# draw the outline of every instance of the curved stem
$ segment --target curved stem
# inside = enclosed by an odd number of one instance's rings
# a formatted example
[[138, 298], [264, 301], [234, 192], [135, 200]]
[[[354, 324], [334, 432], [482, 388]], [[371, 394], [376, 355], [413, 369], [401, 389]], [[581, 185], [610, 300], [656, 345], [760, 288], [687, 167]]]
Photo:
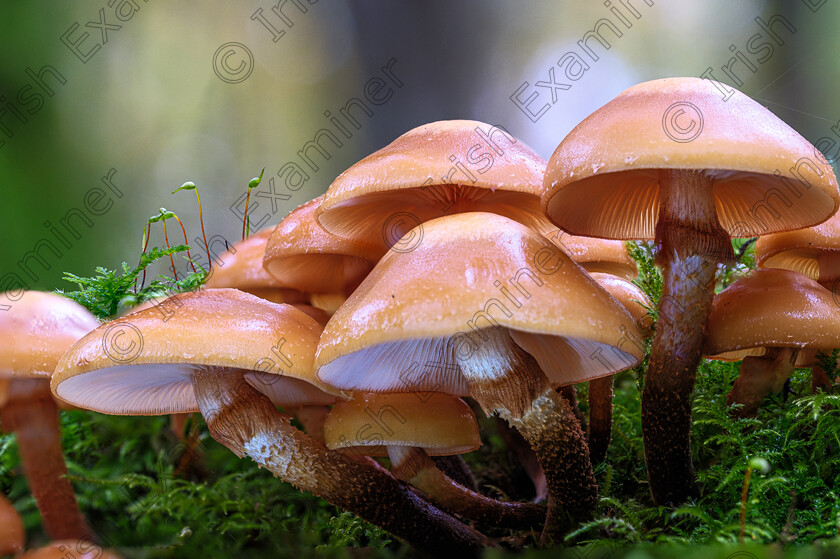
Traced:
[[714, 201], [712, 179], [703, 173], [683, 170], [661, 170], [659, 179], [660, 213], [656, 228], [656, 241], [659, 248], [657, 263], [662, 267], [663, 287], [659, 308], [659, 315], [642, 397], [642, 423], [646, 463], [651, 492], [654, 502], [659, 505], [675, 505], [699, 494], [690, 452], [691, 400], [697, 366], [700, 360], [706, 324], [714, 295], [716, 266], [718, 262], [732, 262], [734, 255], [728, 234], [718, 223]]
[[437, 456], [431, 457], [437, 468], [457, 483], [475, 492], [478, 492], [478, 486], [475, 477], [467, 464], [460, 455], [452, 455], [450, 456]]
[[546, 506], [530, 503], [505, 502], [492, 499], [470, 490], [454, 481], [438, 469], [433, 461], [422, 449], [415, 447], [402, 447], [388, 446], [388, 453], [392, 463], [391, 471], [397, 478], [418, 488], [432, 501], [446, 510], [477, 522], [483, 526], [491, 526], [525, 530], [536, 529], [542, 526], [546, 517]]
[[372, 467], [337, 452], [330, 451], [290, 424], [289, 418], [278, 411], [268, 399], [245, 382], [243, 371], [215, 369], [193, 371], [192, 382], [198, 403], [213, 437], [240, 457], [247, 455], [260, 465], [300, 489], [314, 494], [341, 508], [349, 511], [405, 540], [412, 545], [427, 552], [445, 554], [462, 553], [476, 557], [482, 547], [493, 545], [491, 540], [429, 504], [395, 479]]
[[24, 472], [43, 519], [44, 529], [52, 539], [82, 539], [94, 541], [93, 532], [89, 527], [79, 509], [64, 460], [58, 418], [58, 409], [51, 395], [48, 379], [15, 379], [10, 384], [9, 400], [2, 412], [2, 420], [5, 429], [16, 434]]
[[597, 487], [584, 435], [570, 403], [550, 387], [535, 358], [515, 344], [505, 330], [495, 328], [484, 330], [485, 339], [469, 359], [461, 362], [461, 369], [468, 381], [471, 395], [488, 415], [496, 413], [520, 432], [533, 449], [546, 476], [548, 491], [548, 512], [541, 540], [543, 544], [561, 541], [562, 535], [576, 523], [589, 520], [597, 507]]
[[[185, 246], [189, 246], [189, 242], [183, 224], [177, 215], [173, 215], [178, 222], [182, 230], [184, 238], [184, 242]], [[196, 273], [196, 269], [194, 264], [192, 261], [191, 253], [188, 247], [186, 250], [189, 261], [194, 273]]]
[[593, 465], [600, 464], [605, 459], [611, 436], [613, 404], [613, 377], [611, 375], [590, 381], [588, 399], [590, 411], [589, 416], [589, 445], [590, 455]]
[[[162, 223], [165, 239], [165, 245], [168, 250], [170, 246], [168, 239], [167, 229], [166, 227], [165, 220], [163, 218]], [[172, 254], [169, 254], [170, 259], [172, 267], [173, 277], [177, 282], [177, 273], [175, 267], [173, 256]]]
[[210, 255], [209, 248], [206, 238], [205, 230], [203, 220], [203, 211], [200, 197], [197, 186], [194, 190], [196, 194], [200, 216], [200, 222], [203, 240], [208, 260], [208, 274], [212, 267], [212, 259]]
[[541, 502], [547, 499], [548, 491], [546, 477], [540, 465], [536, 455], [522, 435], [505, 421], [498, 417], [494, 417], [497, 432], [503, 439], [509, 450], [515, 455], [534, 485], [535, 493], [534, 502]]

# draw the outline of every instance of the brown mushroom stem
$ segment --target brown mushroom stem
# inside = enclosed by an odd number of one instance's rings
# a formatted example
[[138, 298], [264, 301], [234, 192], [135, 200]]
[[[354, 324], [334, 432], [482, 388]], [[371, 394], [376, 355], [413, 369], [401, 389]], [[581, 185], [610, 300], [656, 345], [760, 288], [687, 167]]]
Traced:
[[302, 406], [295, 410], [294, 416], [304, 429], [304, 432], [317, 441], [323, 443], [324, 441], [324, 423], [330, 411], [329, 406]]
[[613, 404], [613, 376], [608, 376], [589, 381], [589, 392], [588, 396], [589, 408], [589, 446], [590, 456], [593, 466], [599, 464], [605, 459], [611, 436]]
[[562, 395], [562, 397], [568, 400], [580, 424], [581, 428], [584, 433], [587, 431], [587, 422], [585, 417], [579, 408], [577, 394], [577, 388], [573, 385], [566, 385], [558, 388], [557, 392]]
[[739, 371], [739, 375], [727, 397], [727, 405], [742, 404], [742, 407], [732, 410], [732, 415], [736, 417], [754, 417], [757, 413], [761, 403], [765, 397], [772, 393], [779, 394], [782, 390], [785, 383], [794, 372], [794, 366], [799, 352], [798, 348], [768, 348], [763, 356], [748, 356], [743, 360]]
[[435, 456], [431, 458], [437, 467], [446, 475], [457, 483], [475, 492], [478, 492], [478, 486], [475, 477], [467, 464], [460, 455], [453, 455], [449, 456]]
[[575, 523], [589, 520], [597, 505], [597, 488], [584, 435], [569, 402], [548, 385], [548, 381], [534, 358], [514, 343], [507, 332], [494, 328], [481, 331], [485, 338], [471, 357], [461, 362], [461, 369], [467, 379], [471, 395], [488, 415], [497, 414], [520, 432], [533, 449], [546, 476], [548, 488], [548, 512], [541, 539], [543, 544], [558, 541]]
[[534, 485], [535, 493], [534, 502], [541, 502], [547, 499], [548, 490], [545, 474], [540, 465], [536, 455], [520, 432], [513, 428], [505, 421], [499, 417], [495, 417], [496, 423], [496, 429], [510, 451], [515, 455]]
[[525, 530], [540, 529], [545, 521], [547, 511], [545, 506], [531, 503], [506, 502], [495, 500], [472, 491], [457, 483], [440, 471], [425, 451], [416, 447], [387, 446], [392, 465], [391, 470], [395, 477], [419, 489], [433, 502], [449, 512], [454, 513], [476, 522], [482, 526], [491, 526]]
[[48, 379], [27, 378], [12, 380], [9, 385], [9, 399], [2, 411], [2, 421], [6, 431], [15, 432], [24, 472], [43, 519], [44, 529], [52, 539], [83, 539], [94, 541], [93, 533], [79, 509], [71, 483], [67, 477], [68, 473], [62, 449], [57, 407], [52, 397]]
[[416, 548], [433, 553], [464, 553], [470, 556], [477, 556], [481, 548], [494, 545], [491, 540], [434, 507], [389, 475], [337, 452], [331, 451], [291, 425], [289, 417], [279, 412], [269, 399], [251, 387], [244, 379], [244, 371], [230, 369], [207, 368], [193, 371], [192, 382], [198, 404], [213, 437], [240, 457], [246, 455], [278, 477], [304, 491], [310, 492], [343, 509], [347, 510], [405, 540]]
[[191, 414], [187, 413], [180, 414], [170, 414], [170, 428], [176, 438], [180, 441], [184, 439], [184, 433], [187, 422], [190, 418]]
[[660, 214], [655, 233], [659, 250], [657, 260], [663, 272], [663, 287], [655, 336], [653, 341], [642, 400], [642, 422], [646, 464], [652, 497], [657, 505], [676, 505], [699, 494], [690, 453], [691, 399], [697, 366], [700, 360], [706, 324], [714, 295], [716, 266], [719, 261], [729, 262], [735, 259], [729, 236], [717, 220], [711, 178], [703, 172], [673, 169], [659, 171]]

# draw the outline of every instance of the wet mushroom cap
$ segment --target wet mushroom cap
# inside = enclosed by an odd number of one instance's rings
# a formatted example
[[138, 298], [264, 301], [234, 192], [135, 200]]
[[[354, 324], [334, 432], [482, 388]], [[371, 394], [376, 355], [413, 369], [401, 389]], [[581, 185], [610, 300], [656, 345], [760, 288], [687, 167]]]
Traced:
[[648, 338], [652, 333], [652, 320], [647, 310], [652, 307], [652, 303], [645, 293], [637, 286], [623, 278], [606, 273], [594, 272], [589, 272], [590, 276], [622, 305], [632, 316], [643, 335]]
[[52, 379], [53, 393], [77, 406], [108, 414], [135, 415], [152, 415], [196, 412], [198, 408], [191, 382], [191, 371], [203, 367], [216, 367], [251, 371], [245, 378], [259, 389], [258, 379], [270, 375], [278, 380], [269, 383], [274, 389], [281, 390], [292, 400], [284, 405], [304, 405], [313, 388], [297, 378], [310, 374], [321, 326], [307, 314], [289, 305], [273, 303], [234, 289], [210, 289], [178, 295], [181, 306], [165, 321], [157, 310], [150, 308], [106, 323], [77, 342], [62, 358]]
[[756, 261], [759, 267], [766, 268], [780, 268], [795, 271], [816, 280], [820, 277], [820, 267], [819, 258], [821, 254], [831, 254], [835, 260], [840, 261], [840, 213], [837, 213], [827, 221], [814, 227], [760, 237], [756, 243], [755, 251]]
[[10, 308], [0, 312], [0, 376], [14, 378], [38, 378], [49, 379], [63, 353], [76, 341], [100, 325], [99, 321], [82, 306], [58, 294], [26, 290], [20, 297], [12, 297], [9, 291], [0, 295], [8, 300]]
[[767, 347], [793, 347], [829, 350], [840, 347], [840, 314], [837, 300], [832, 293], [813, 280], [799, 273], [778, 269], [757, 270], [734, 283], [715, 297], [707, 325], [707, 332], [703, 354], [711, 359], [738, 361], [746, 356], [763, 356]]
[[826, 220], [840, 205], [837, 181], [832, 169], [807, 140], [758, 103], [736, 90], [725, 102], [717, 84], [700, 78], [669, 78], [642, 83], [629, 88], [578, 124], [555, 150], [546, 169], [542, 206], [552, 221], [573, 234], [615, 239], [653, 239], [659, 211], [658, 172], [662, 169], [702, 170], [714, 179], [714, 195], [719, 223], [733, 237], [748, 237], [812, 226]]
[[325, 229], [338, 236], [375, 242], [387, 248], [417, 224], [445, 215], [465, 211], [485, 211], [507, 216], [542, 231], [551, 228], [539, 207], [545, 161], [525, 144], [492, 125], [470, 120], [435, 121], [410, 130], [383, 148], [359, 161], [345, 171], [330, 185], [315, 216]]
[[234, 288], [276, 303], [304, 303], [309, 302], [307, 296], [296, 288], [292, 288], [276, 280], [264, 269], [262, 264], [267, 242], [273, 231], [273, 227], [268, 227], [233, 245], [219, 257], [219, 261], [214, 263], [212, 270], [205, 286], [211, 288]]
[[276, 226], [266, 244], [263, 262], [264, 269], [281, 285], [312, 293], [344, 293], [348, 285], [356, 286], [372, 268], [384, 252], [383, 248], [341, 238], [327, 232], [315, 219], [315, 213], [324, 196], [320, 196], [296, 208]]
[[[468, 213], [440, 218], [423, 224], [423, 241], [411, 252], [389, 252], [328, 323], [320, 340], [316, 361], [317, 377], [327, 384], [342, 389], [376, 392], [433, 391], [459, 395], [467, 394], [467, 383], [459, 369], [459, 362], [468, 359], [482, 339], [482, 330], [497, 326], [506, 329], [513, 341], [535, 357], [552, 384], [561, 385], [604, 376], [637, 364], [642, 358], [640, 335], [630, 314], [563, 252], [533, 230], [502, 216], [486, 213]], [[601, 351], [607, 360], [591, 357]]]
[[544, 236], [567, 253], [573, 260], [590, 273], [597, 272], [609, 274], [629, 280], [635, 279], [638, 275], [638, 269], [636, 263], [631, 257], [623, 241], [574, 236], [556, 228]]
[[324, 434], [327, 447], [331, 449], [353, 449], [371, 456], [388, 456], [386, 446], [415, 447], [421, 448], [433, 456], [461, 454], [478, 449], [481, 444], [477, 421], [470, 407], [459, 398], [439, 393], [403, 393], [383, 394], [357, 393], [352, 400], [337, 403], [327, 417], [324, 426]]

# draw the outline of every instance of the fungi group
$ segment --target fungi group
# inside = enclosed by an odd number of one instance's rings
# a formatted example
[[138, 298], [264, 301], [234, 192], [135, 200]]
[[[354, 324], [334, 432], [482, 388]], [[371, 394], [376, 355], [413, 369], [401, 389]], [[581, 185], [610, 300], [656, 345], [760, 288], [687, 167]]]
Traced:
[[[572, 129], [547, 162], [504, 128], [466, 119], [420, 125], [347, 169], [319, 196], [299, 206], [275, 225], [244, 237], [214, 261], [203, 286], [101, 324], [81, 308], [56, 294], [27, 293], [0, 316], [0, 400], [4, 430], [16, 432], [26, 474], [51, 538], [94, 539], [77, 507], [58, 443], [56, 401], [105, 414], [138, 416], [201, 413], [213, 438], [241, 458], [249, 458], [275, 476], [356, 515], [427, 552], [472, 554], [499, 545], [497, 529], [530, 533], [542, 545], [556, 545], [597, 511], [599, 490], [594, 469], [608, 456], [613, 419], [613, 382], [617, 375], [644, 377], [641, 410], [645, 465], [653, 503], [673, 507], [700, 495], [691, 456], [692, 392], [701, 358], [743, 362], [727, 400], [735, 417], [753, 416], [768, 395], [780, 392], [796, 367], [812, 367], [814, 391], [834, 388], [819, 362], [840, 346], [840, 229], [838, 185], [833, 172], [811, 144], [758, 103], [738, 92], [723, 102], [715, 85], [703, 79], [672, 78], [643, 83], [624, 91]], [[538, 503], [492, 497], [479, 487], [461, 457], [480, 448], [488, 417], [504, 424], [503, 438], [534, 482]], [[662, 277], [662, 296], [653, 301], [636, 280], [639, 271], [626, 243], [651, 240]], [[674, 103], [689, 103], [704, 116], [701, 132], [691, 141], [674, 141], [662, 117]], [[732, 238], [755, 238], [758, 267], [719, 291], [718, 271], [735, 260]], [[131, 360], [116, 359], [108, 349], [115, 331], [129, 328], [142, 337], [142, 347]], [[16, 525], [6, 524], [3, 550], [20, 550], [23, 544]], [[583, 412], [576, 390], [587, 391]]]

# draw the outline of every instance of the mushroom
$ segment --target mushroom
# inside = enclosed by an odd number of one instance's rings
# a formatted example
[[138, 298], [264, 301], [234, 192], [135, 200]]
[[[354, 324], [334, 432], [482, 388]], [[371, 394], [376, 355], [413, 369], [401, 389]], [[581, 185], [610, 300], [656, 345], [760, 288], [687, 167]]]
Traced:
[[[545, 538], [556, 536], [571, 521], [588, 518], [596, 506], [597, 490], [584, 438], [569, 402], [550, 388], [603, 376], [639, 363], [643, 355], [635, 325], [629, 314], [562, 251], [535, 232], [514, 221], [495, 214], [475, 212], [443, 217], [423, 224], [423, 241], [411, 252], [389, 251], [328, 323], [321, 338], [316, 359], [317, 376], [326, 384], [341, 389], [375, 392], [440, 392], [474, 398], [486, 413], [500, 415], [522, 433], [536, 453], [548, 479], [549, 493]], [[419, 235], [419, 227], [405, 235]]]
[[4, 430], [15, 433], [26, 478], [42, 516], [45, 530], [53, 539], [72, 538], [93, 540], [93, 534], [79, 509], [64, 460], [58, 417], [58, 408], [49, 390], [50, 378], [61, 356], [74, 342], [99, 325], [99, 321], [83, 307], [61, 295], [27, 290], [21, 296], [8, 291], [0, 295], [10, 301], [10, 309], [0, 313], [0, 375], [8, 380], [6, 400], [0, 413]]
[[704, 353], [710, 359], [734, 361], [743, 359], [739, 376], [727, 398], [727, 404], [744, 404], [734, 415], [742, 417], [754, 416], [764, 398], [771, 393], [780, 393], [783, 385], [793, 372], [799, 351], [805, 349], [823, 349], [840, 347], [840, 315], [834, 295], [815, 281], [799, 273], [778, 269], [758, 270], [734, 283], [715, 297], [708, 321]]
[[450, 395], [432, 392], [428, 394], [406, 393], [355, 393], [353, 400], [337, 402], [324, 423], [324, 434], [327, 447], [333, 450], [340, 449], [370, 456], [388, 456], [391, 461], [391, 471], [397, 478], [416, 487], [442, 508], [484, 525], [489, 525], [517, 529], [534, 529], [542, 526], [546, 516], [545, 506], [523, 503], [502, 502], [481, 495], [454, 481], [439, 469], [431, 457], [463, 454], [479, 448], [481, 444], [477, 421], [470, 407], [460, 399]]
[[[801, 230], [764, 236], [758, 239], [755, 250], [756, 260], [759, 268], [781, 268], [801, 273], [817, 281], [824, 287], [834, 292], [840, 292], [840, 213], [836, 213], [831, 219], [817, 226]], [[831, 385], [826, 372], [818, 361], [816, 350], [802, 350], [796, 367], [811, 366], [812, 376], [812, 391]]]
[[23, 549], [25, 542], [25, 534], [22, 519], [10, 501], [2, 495], [0, 495], [0, 555], [4, 556], [9, 555], [14, 555]]
[[332, 235], [322, 228], [315, 219], [315, 212], [324, 197], [320, 196], [291, 211], [274, 229], [265, 247], [263, 265], [268, 274], [280, 285], [311, 293], [311, 303], [332, 313], [361, 282], [384, 253], [381, 249], [359, 242], [355, 242]]
[[[390, 248], [415, 226], [437, 217], [471, 211], [491, 212], [511, 218], [542, 232], [551, 228], [539, 206], [545, 161], [527, 146], [500, 127], [469, 120], [435, 121], [410, 130], [383, 148], [354, 164], [332, 182], [316, 212], [316, 218], [327, 231], [344, 238], [376, 244], [382, 252]], [[409, 250], [421, 234], [407, 241], [405, 246], [397, 246], [395, 250]]]
[[716, 83], [698, 78], [668, 78], [633, 86], [583, 120], [560, 144], [546, 167], [542, 206], [553, 223], [572, 234], [624, 240], [655, 240], [658, 247], [657, 262], [663, 271], [663, 290], [642, 401], [642, 420], [646, 463], [652, 497], [658, 505], [676, 504], [698, 494], [690, 452], [691, 396], [703, 342], [704, 328], [713, 297], [717, 264], [734, 260], [730, 237], [748, 237], [812, 226], [826, 220], [840, 205], [837, 182], [831, 167], [821, 158], [814, 159], [815, 147], [757, 102], [736, 91], [723, 102]]
[[[62, 357], [52, 381], [53, 392], [78, 406], [108, 414], [151, 415], [201, 411], [213, 437], [240, 457], [247, 456], [285, 481], [352, 512], [420, 548], [431, 552], [453, 551], [470, 552], [492, 543], [485, 537], [431, 506], [382, 470], [330, 450], [291, 425], [289, 417], [278, 411], [271, 401], [252, 386], [257, 375], [275, 374], [278, 384], [310, 376], [321, 326], [305, 313], [289, 305], [277, 304], [234, 289], [210, 289], [181, 295], [181, 307], [165, 322], [151, 308], [110, 322], [81, 339]], [[142, 337], [142, 349], [130, 364], [114, 362], [103, 349], [107, 331], [127, 327]]]
[[263, 258], [267, 242], [273, 231], [272, 226], [263, 229], [244, 240], [233, 245], [221, 256], [216, 266], [213, 267], [205, 285], [209, 288], [234, 288], [276, 303], [309, 303], [308, 297], [301, 290], [289, 288], [283, 285], [265, 271], [262, 265]]
[[[613, 384], [614, 376], [605, 376], [589, 381], [589, 436], [588, 440], [591, 460], [594, 466], [600, 463], [605, 459], [611, 436], [613, 403]], [[648, 312], [652, 304], [644, 292], [632, 283], [622, 278], [606, 273], [590, 272], [590, 276], [611, 295], [631, 314], [644, 338], [648, 337], [653, 333]]]
[[590, 274], [594, 272], [607, 274], [631, 281], [638, 277], [638, 268], [628, 251], [624, 241], [609, 240], [571, 235], [559, 229], [554, 229], [543, 235], [561, 249]]

